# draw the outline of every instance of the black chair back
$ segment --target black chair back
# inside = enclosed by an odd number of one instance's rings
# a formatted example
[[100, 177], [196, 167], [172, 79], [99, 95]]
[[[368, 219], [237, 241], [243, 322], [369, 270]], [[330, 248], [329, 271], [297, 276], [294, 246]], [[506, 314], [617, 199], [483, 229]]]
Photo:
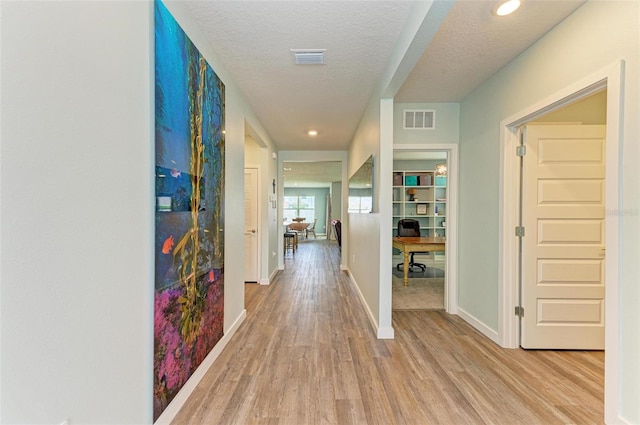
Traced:
[[332, 220], [332, 223], [338, 245], [341, 247], [341, 221], [339, 220]]
[[409, 237], [420, 237], [420, 226], [418, 220], [408, 219], [402, 219], [398, 221], [398, 236]]

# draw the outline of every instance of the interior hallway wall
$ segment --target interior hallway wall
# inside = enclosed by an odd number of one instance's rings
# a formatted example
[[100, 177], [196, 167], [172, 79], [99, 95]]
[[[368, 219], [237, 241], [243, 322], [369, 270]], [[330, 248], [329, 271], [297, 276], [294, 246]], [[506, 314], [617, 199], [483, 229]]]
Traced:
[[245, 121], [245, 135], [246, 139], [245, 150], [245, 165], [259, 166], [258, 197], [259, 223], [261, 231], [259, 243], [260, 268], [259, 277], [259, 283], [264, 285], [268, 284], [278, 271], [278, 260], [277, 256], [279, 237], [277, 215], [277, 193], [274, 189], [273, 183], [277, 180], [277, 154], [270, 140], [264, 131], [260, 132], [253, 127], [250, 122]]
[[619, 321], [620, 325], [620, 414], [630, 423], [640, 423], [640, 361], [640, 337], [638, 327], [640, 315], [636, 306], [640, 300], [640, 270], [638, 266], [640, 230], [640, 186], [639, 155], [638, 142], [640, 134], [639, 123], [640, 63], [640, 3], [636, 1], [592, 1], [585, 4], [530, 48], [468, 96], [461, 105], [460, 156], [460, 234], [465, 238], [459, 249], [459, 273], [458, 288], [460, 308], [491, 329], [498, 330], [498, 247], [499, 225], [500, 121], [587, 77], [624, 59], [626, 68], [622, 157], [622, 208], [636, 213], [621, 216], [620, 279], [618, 283], [620, 299]]
[[[394, 137], [393, 144], [432, 144], [459, 143], [459, 137], [460, 109], [460, 103], [394, 103], [394, 127], [393, 131]], [[419, 129], [404, 129], [404, 110], [435, 110], [434, 128], [421, 130]]]
[[[116, 2], [1, 2], [2, 46], [1, 53], [2, 75], [1, 233], [2, 237], [0, 288], [0, 423], [59, 423], [68, 418], [71, 423], [144, 424], [152, 421], [153, 322], [154, 138], [153, 1], [124, 1]], [[244, 317], [243, 251], [243, 198], [234, 195], [243, 191], [245, 121], [271, 146], [271, 142], [233, 82], [198, 29], [183, 2], [168, 1], [167, 6], [226, 86], [226, 169], [225, 252], [225, 279], [225, 334]]]
[[135, 424], [152, 422], [154, 184], [153, 179], [153, 8], [148, 2], [2, 2], [2, 76], [2, 150], [1, 165], [2, 251], [1, 292], [0, 422], [8, 424], [35, 423], [59, 424], [67, 418], [73, 423]]

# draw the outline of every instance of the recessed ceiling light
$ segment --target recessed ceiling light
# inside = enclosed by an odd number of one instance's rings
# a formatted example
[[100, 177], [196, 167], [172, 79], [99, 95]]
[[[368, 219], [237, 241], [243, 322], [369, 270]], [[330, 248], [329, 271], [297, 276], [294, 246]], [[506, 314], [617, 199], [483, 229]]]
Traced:
[[316, 136], [318, 134], [317, 130], [309, 130], [308, 133], [308, 135], [312, 136]]
[[510, 14], [516, 11], [521, 5], [521, 0], [501, 0], [495, 4], [492, 10], [492, 13], [497, 16], [505, 16]]

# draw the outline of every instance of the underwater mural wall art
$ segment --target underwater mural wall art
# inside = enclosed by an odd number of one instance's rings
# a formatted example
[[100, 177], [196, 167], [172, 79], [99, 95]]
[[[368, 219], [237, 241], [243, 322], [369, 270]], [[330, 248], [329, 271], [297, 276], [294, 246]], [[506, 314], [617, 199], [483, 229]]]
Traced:
[[156, 196], [155, 217], [154, 372], [153, 417], [155, 421], [223, 335], [224, 287], [224, 238], [223, 234], [224, 188], [224, 131], [225, 89], [224, 85], [163, 4], [157, 0], [154, 2], [155, 32], [155, 148], [156, 152], [155, 183]]

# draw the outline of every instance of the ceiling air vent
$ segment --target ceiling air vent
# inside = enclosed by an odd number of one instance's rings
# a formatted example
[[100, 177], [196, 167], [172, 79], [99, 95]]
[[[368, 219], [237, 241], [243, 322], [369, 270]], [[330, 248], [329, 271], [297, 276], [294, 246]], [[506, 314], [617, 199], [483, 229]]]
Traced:
[[324, 54], [326, 49], [291, 49], [293, 57], [294, 63], [298, 65], [325, 65], [325, 60]]
[[435, 110], [404, 110], [404, 122], [403, 129], [418, 129], [422, 130], [427, 129], [435, 129]]

